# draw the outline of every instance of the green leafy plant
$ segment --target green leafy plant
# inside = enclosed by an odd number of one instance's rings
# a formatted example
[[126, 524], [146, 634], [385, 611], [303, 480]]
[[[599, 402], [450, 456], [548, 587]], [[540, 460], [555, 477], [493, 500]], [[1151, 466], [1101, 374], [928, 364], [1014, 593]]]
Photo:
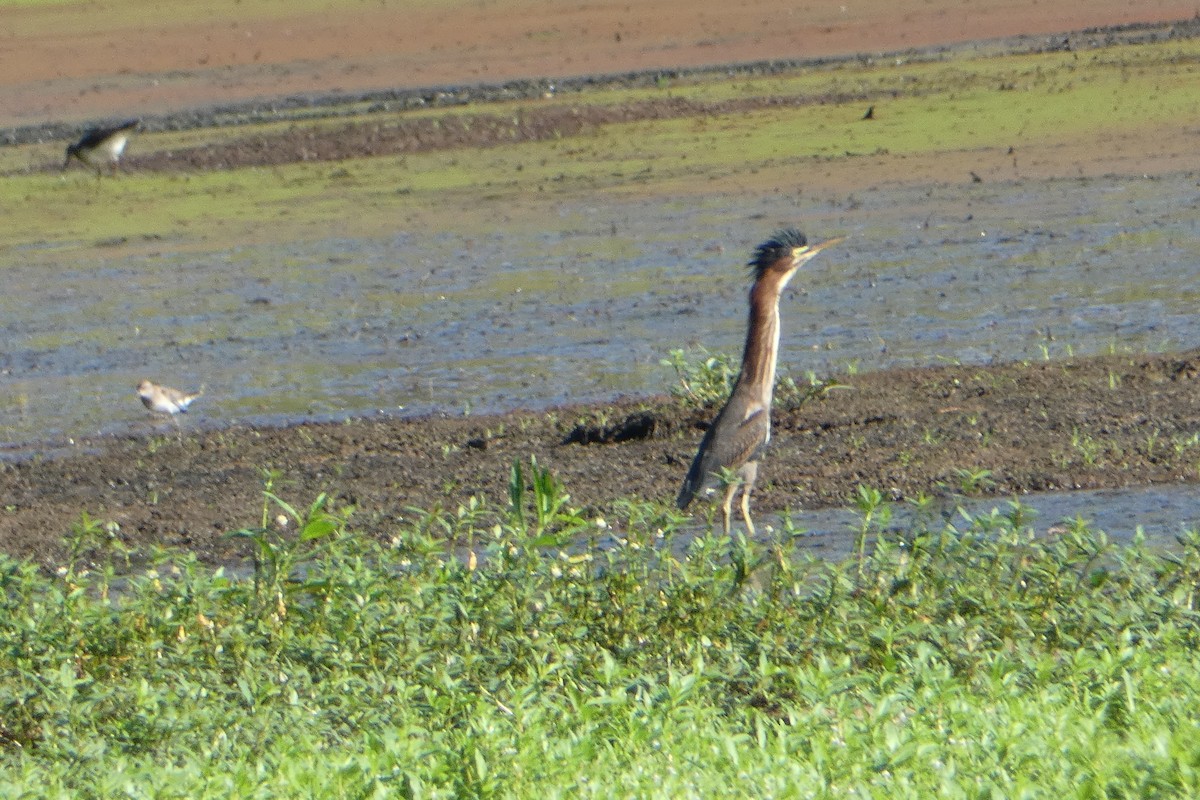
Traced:
[[[514, 460], [510, 471], [509, 486], [510, 515], [513, 525], [524, 534], [541, 537], [549, 533], [554, 533], [545, 543], [557, 542], [563, 536], [571, 533], [586, 524], [586, 520], [574, 509], [569, 506], [570, 495], [565, 492], [561, 484], [547, 468], [540, 467], [535, 456], [531, 456], [528, 479], [519, 461]], [[533, 514], [531, 523], [527, 517], [527, 505], [531, 506]]]
[[1078, 452], [1084, 464], [1088, 466], [1096, 466], [1104, 452], [1104, 445], [1088, 433], [1081, 433], [1077, 427], [1072, 430], [1071, 444], [1073, 449]]
[[859, 514], [859, 522], [855, 529], [855, 549], [857, 553], [858, 567], [860, 574], [864, 568], [866, 557], [866, 543], [872, 534], [877, 536], [890, 521], [892, 516], [891, 507], [885, 500], [882, 492], [876, 488], [859, 485], [851, 499], [852, 504]]
[[992, 488], [995, 484], [991, 471], [983, 468], [976, 469], [958, 468], [953, 471], [957, 480], [957, 489], [962, 495], [972, 496]]
[[712, 407], [723, 403], [729, 396], [733, 381], [737, 375], [737, 367], [733, 357], [727, 354], [711, 352], [701, 346], [698, 359], [690, 360], [682, 349], [671, 350], [668, 357], [659, 362], [664, 366], [670, 366], [676, 373], [677, 383], [670, 388], [671, 394], [682, 399], [688, 404], [695, 407]]
[[[678, 381], [668, 389], [672, 395], [683, 400], [689, 407], [706, 408], [718, 406], [727, 400], [738, 373], [738, 364], [733, 356], [723, 353], [715, 353], [701, 347], [698, 356], [690, 358], [683, 349], [671, 350], [668, 357], [659, 361], [663, 366], [672, 367]], [[778, 375], [774, 386], [773, 403], [775, 407], [792, 410], [813, 399], [827, 396], [832, 390], [849, 388], [833, 380], [820, 379], [810, 370], [803, 384], [799, 384], [789, 375]]]
[[[322, 588], [322, 582], [308, 573], [307, 567], [316, 562], [329, 546], [327, 541], [343, 531], [347, 521], [346, 516], [328, 509], [328, 497], [323, 492], [303, 511], [298, 510], [271, 491], [275, 474], [267, 471], [263, 493], [262, 522], [258, 528], [237, 530], [229, 534], [230, 538], [247, 540], [252, 546], [253, 578], [259, 604], [274, 603], [274, 612], [278, 617], [286, 614], [287, 596], [310, 592]], [[275, 517], [270, 516], [273, 509], [279, 512]]]
[[62, 572], [68, 580], [73, 581], [90, 570], [93, 566], [99, 570], [101, 595], [106, 598], [119, 563], [126, 569], [130, 568], [131, 551], [122, 540], [119, 533], [121, 527], [113, 521], [103, 522], [92, 517], [86, 511], [81, 513], [79, 521], [73, 525], [64, 539], [67, 555], [67, 562]]
[[799, 384], [789, 375], [778, 375], [775, 385], [773, 397], [773, 406], [787, 410], [794, 410], [815, 399], [823, 399], [836, 390], [846, 390], [851, 388], [835, 380], [818, 378], [814, 372], [808, 371], [804, 384]]
[[[1081, 515], [1046, 532], [1018, 502], [977, 513], [938, 514], [927, 496], [910, 502], [918, 518], [898, 524], [883, 491], [860, 486], [851, 501], [860, 514], [856, 551], [842, 559], [817, 558], [788, 523], [767, 540], [693, 533], [672, 510], [634, 500], [564, 537], [554, 535], [569, 509], [564, 488], [531, 459], [516, 466], [524, 526], [513, 523], [514, 509], [468, 500], [453, 510], [413, 510], [387, 542], [356, 536], [323, 495], [304, 506], [279, 501], [272, 472], [263, 495], [260, 566], [253, 572], [201, 564], [194, 554], [168, 548], [132, 557], [118, 582], [87, 568], [56, 573], [0, 555], [0, 796], [99, 797], [130, 796], [132, 787], [152, 786], [160, 797], [529, 797], [562, 786], [562, 796], [828, 796], [831, 786], [864, 795], [1192, 797], [1199, 787], [1194, 716], [1200, 697], [1200, 533], [1186, 529], [1169, 548], [1138, 537], [1115, 544]], [[105, 531], [89, 519], [80, 526], [81, 542]], [[540, 490], [546, 537], [534, 537]], [[463, 542], [479, 548], [477, 563], [463, 563]]]

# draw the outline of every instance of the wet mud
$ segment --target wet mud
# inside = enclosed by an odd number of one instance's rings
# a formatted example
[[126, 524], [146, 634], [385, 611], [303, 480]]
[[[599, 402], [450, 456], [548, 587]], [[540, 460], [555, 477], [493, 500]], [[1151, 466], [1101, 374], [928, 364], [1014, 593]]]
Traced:
[[[619, 527], [622, 497], [670, 504], [714, 409], [687, 409], [671, 397], [606, 404], [469, 417], [377, 418], [276, 428], [232, 427], [215, 431], [177, 433], [168, 425], [155, 435], [79, 441], [71, 454], [6, 463], [0, 469], [0, 551], [52, 562], [62, 555], [61, 538], [85, 511], [93, 518], [119, 525], [118, 535], [130, 548], [179, 544], [216, 563], [246, 555], [226, 533], [261, 522], [263, 482], [270, 471], [273, 492], [298, 507], [325, 493], [340, 507], [353, 507], [352, 529], [386, 539], [425, 510], [454, 509], [474, 496], [500, 512], [506, 508], [510, 467], [533, 456], [562, 482], [574, 506]], [[776, 411], [772, 444], [753, 503], [757, 517], [769, 524], [778, 512], [843, 506], [860, 484], [877, 488], [897, 502], [920, 497], [1011, 496], [1034, 492], [1196, 483], [1200, 466], [1200, 351], [1160, 356], [1110, 356], [1021, 364], [900, 369], [832, 378], [827, 389], [793, 409]], [[692, 509], [698, 521], [706, 519], [703, 504]]]

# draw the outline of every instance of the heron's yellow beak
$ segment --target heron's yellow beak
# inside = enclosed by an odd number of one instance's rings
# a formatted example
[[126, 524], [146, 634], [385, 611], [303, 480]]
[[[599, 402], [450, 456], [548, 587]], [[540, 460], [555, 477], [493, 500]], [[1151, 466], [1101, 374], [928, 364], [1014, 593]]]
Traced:
[[807, 261], [815, 256], [821, 251], [844, 241], [849, 237], [843, 236], [829, 239], [819, 243], [804, 246], [794, 249], [793, 256], [795, 259]]

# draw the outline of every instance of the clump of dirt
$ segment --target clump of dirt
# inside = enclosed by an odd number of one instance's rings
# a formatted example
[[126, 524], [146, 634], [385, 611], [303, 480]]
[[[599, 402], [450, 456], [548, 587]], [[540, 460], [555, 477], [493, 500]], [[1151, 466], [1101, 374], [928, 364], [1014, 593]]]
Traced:
[[644, 411], [630, 414], [615, 424], [602, 424], [581, 422], [565, 437], [564, 444], [616, 444], [629, 441], [653, 438], [658, 433], [660, 425], [660, 416], [650, 411]]
[[[548, 140], [579, 135], [606, 125], [638, 121], [726, 115], [770, 107], [811, 105], [842, 101], [855, 98], [840, 96], [813, 96], [763, 97], [717, 102], [701, 102], [680, 98], [666, 98], [601, 106], [586, 104], [525, 108], [510, 114], [448, 114], [431, 117], [391, 119], [385, 122], [357, 121], [338, 126], [323, 124], [296, 124], [289, 130], [254, 134], [223, 142], [129, 157], [124, 164], [128, 169], [155, 171], [195, 171], [333, 161], [464, 148], [491, 147], [506, 144]], [[45, 169], [58, 169], [62, 165], [48, 164]]]
[[[627, 496], [670, 504], [714, 409], [688, 410], [671, 398], [480, 417], [376, 418], [274, 429], [235, 427], [211, 432], [82, 441], [77, 455], [4, 464], [0, 470], [0, 551], [53, 563], [61, 554], [61, 537], [85, 510], [94, 519], [117, 522], [120, 536], [133, 548], [158, 544], [188, 547], [212, 562], [241, 555], [226, 533], [260, 524], [264, 471], [273, 471], [273, 491], [295, 505], [306, 505], [322, 492], [355, 509], [353, 528], [367, 535], [390, 538], [415, 509], [453, 508], [473, 496], [504, 509], [511, 465], [533, 455], [563, 483], [577, 508], [609, 517], [616, 501]], [[762, 467], [753, 507], [761, 518], [777, 511], [843, 505], [859, 484], [880, 488], [896, 499], [961, 492], [965, 475], [983, 476], [977, 489], [1000, 496], [1042, 490], [1093, 489], [1196, 481], [1200, 464], [1200, 350], [1168, 356], [1113, 356], [1045, 363], [925, 368], [842, 376], [821, 397], [775, 416], [771, 449]]]

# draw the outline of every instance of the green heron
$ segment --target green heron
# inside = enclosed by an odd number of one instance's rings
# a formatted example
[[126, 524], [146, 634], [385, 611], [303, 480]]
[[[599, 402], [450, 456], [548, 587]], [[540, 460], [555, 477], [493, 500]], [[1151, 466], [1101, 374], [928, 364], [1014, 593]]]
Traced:
[[142, 380], [137, 387], [137, 393], [144, 406], [152, 412], [168, 415], [178, 427], [178, 421], [176, 415], [186, 412], [190, 404], [203, 394], [203, 388], [198, 392], [190, 394], [173, 388], [158, 385], [148, 380]]
[[99, 127], [88, 129], [79, 140], [67, 147], [63, 170], [68, 168], [73, 158], [88, 166], [95, 168], [98, 176], [102, 171], [102, 164], [107, 163], [114, 174], [130, 136], [139, 123], [139, 119], [133, 119], [111, 127]]
[[684, 510], [699, 492], [710, 494], [718, 483], [727, 483], [722, 506], [724, 532], [729, 535], [731, 528], [731, 504], [738, 487], [742, 486], [741, 511], [749, 533], [755, 532], [749, 509], [750, 497], [757, 474], [758, 463], [770, 438], [770, 415], [780, 337], [779, 301], [782, 291], [799, 268], [825, 249], [844, 240], [841, 236], [811, 246], [799, 230], [786, 228], [758, 247], [749, 263], [754, 280], [749, 295], [749, 321], [741, 369], [729, 398], [704, 436], [677, 498], [677, 506]]

